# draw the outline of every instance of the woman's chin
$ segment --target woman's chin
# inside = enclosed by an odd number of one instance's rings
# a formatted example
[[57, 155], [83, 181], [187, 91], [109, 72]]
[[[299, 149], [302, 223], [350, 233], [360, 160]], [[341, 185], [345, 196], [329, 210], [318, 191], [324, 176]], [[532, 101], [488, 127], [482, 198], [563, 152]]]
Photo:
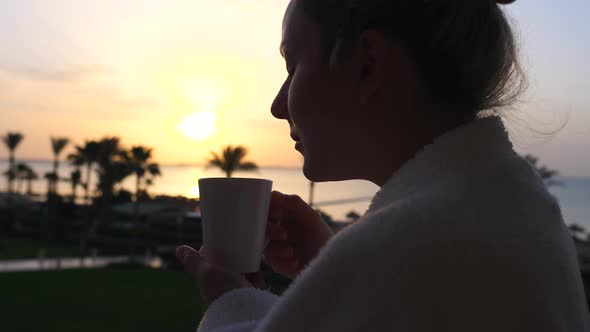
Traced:
[[347, 179], [342, 179], [335, 176], [336, 174], [332, 173], [330, 169], [325, 169], [325, 167], [320, 167], [314, 166], [311, 162], [304, 161], [303, 169], [303, 173], [305, 177], [309, 180], [313, 182], [317, 182], [338, 181], [345, 180]]
[[318, 173], [306, 159], [304, 159], [303, 172], [304, 176], [309, 180], [315, 182], [321, 182], [321, 178], [322, 178]]

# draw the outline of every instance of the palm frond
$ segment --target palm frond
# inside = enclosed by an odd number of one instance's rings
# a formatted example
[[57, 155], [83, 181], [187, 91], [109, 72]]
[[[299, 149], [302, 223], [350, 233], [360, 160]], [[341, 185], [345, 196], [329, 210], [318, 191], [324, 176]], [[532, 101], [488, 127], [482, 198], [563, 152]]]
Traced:
[[235, 146], [228, 145], [222, 149], [222, 151], [220, 155], [212, 151], [213, 158], [208, 161], [207, 167], [219, 167], [229, 178], [235, 171], [240, 170], [249, 171], [257, 169], [257, 165], [252, 162], [244, 162], [243, 160], [249, 151], [244, 146]]
[[55, 156], [59, 155], [63, 150], [69, 143], [71, 141], [67, 138], [63, 137], [52, 137], [50, 138], [51, 142], [52, 150]]
[[258, 167], [255, 163], [251, 162], [244, 162], [239, 165], [239, 170], [247, 171], [251, 171], [259, 169], [258, 168]]
[[2, 140], [8, 149], [11, 151], [15, 150], [16, 148], [24, 138], [24, 135], [20, 133], [16, 132], [9, 132], [4, 137], [3, 135]]
[[160, 176], [162, 175], [159, 165], [155, 163], [154, 163], [147, 165], [147, 171], [149, 174], [149, 175], [153, 177]]

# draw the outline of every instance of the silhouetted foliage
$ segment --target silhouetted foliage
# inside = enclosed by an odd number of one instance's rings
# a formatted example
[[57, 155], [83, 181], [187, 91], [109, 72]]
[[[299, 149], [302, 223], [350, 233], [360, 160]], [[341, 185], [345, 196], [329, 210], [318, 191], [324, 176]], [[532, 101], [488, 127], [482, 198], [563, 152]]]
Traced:
[[127, 161], [126, 156], [127, 152], [120, 145], [120, 139], [116, 137], [103, 138], [99, 143], [98, 157], [97, 159], [98, 169], [97, 171], [99, 178], [97, 189], [100, 194], [102, 204], [101, 205], [103, 209], [110, 209], [112, 202], [115, 184], [124, 180], [127, 176], [131, 175], [133, 171]]
[[18, 163], [16, 166], [16, 172], [15, 177], [17, 184], [16, 192], [21, 192], [23, 183], [27, 183], [26, 190], [26, 195], [32, 195], [32, 181], [38, 179], [38, 175], [28, 164], [24, 163]]
[[585, 238], [586, 231], [584, 227], [575, 223], [573, 223], [569, 225], [568, 228], [570, 232], [574, 238], [581, 241], [584, 237]]
[[126, 155], [126, 160], [136, 177], [135, 199], [136, 203], [135, 212], [139, 209], [139, 205], [138, 205], [142, 198], [141, 193], [147, 189], [147, 186], [153, 184], [154, 178], [160, 176], [161, 172], [158, 164], [154, 163], [152, 159], [152, 150], [153, 149], [141, 146], [134, 146]]
[[25, 180], [27, 181], [27, 192], [26, 190], [27, 195], [32, 195], [34, 194], [32, 188], [32, 182], [38, 179], [39, 177], [37, 173], [31, 168], [29, 168], [25, 176]]
[[75, 146], [76, 152], [69, 155], [68, 159], [73, 166], [79, 167], [83, 164], [87, 165], [86, 166], [86, 180], [83, 184], [85, 189], [85, 200], [87, 204], [90, 204], [90, 194], [92, 170], [93, 166], [97, 163], [99, 156], [100, 146], [99, 142], [95, 141], [86, 141], [83, 146]]
[[82, 174], [81, 176], [81, 171], [80, 169], [76, 169], [72, 171], [71, 171], [69, 180], [71, 187], [72, 192], [71, 193], [71, 199], [70, 197], [71, 202], [75, 202], [77, 197], [77, 188], [82, 185], [81, 180]]
[[320, 215], [321, 217], [324, 221], [329, 223], [334, 222], [333, 217], [330, 215], [329, 215], [323, 211], [319, 209], [316, 209], [316, 210]]
[[9, 170], [6, 174], [8, 179], [8, 192], [11, 193], [14, 191], [13, 184], [16, 177], [15, 151], [18, 146], [24, 138], [23, 134], [16, 132], [10, 132], [1, 137], [3, 142], [9, 151]]
[[69, 139], [62, 137], [52, 137], [50, 138], [52, 150], [54, 156], [53, 167], [53, 172], [55, 175], [55, 179], [50, 185], [49, 191], [54, 194], [57, 194], [57, 184], [59, 180], [59, 156], [63, 150], [69, 143]]
[[561, 185], [561, 182], [553, 179], [556, 176], [560, 174], [557, 170], [551, 169], [544, 165], [539, 165], [539, 158], [529, 154], [526, 154], [523, 158], [532, 165], [539, 175], [543, 180], [547, 186]]
[[354, 222], [361, 218], [361, 215], [359, 214], [355, 211], [349, 211], [351, 212], [347, 213], [346, 218], [347, 218], [349, 222]]
[[[152, 150], [153, 149], [141, 146], [133, 146], [130, 151], [124, 151], [124, 158], [130, 170], [136, 177], [135, 200], [134, 199], [133, 216], [134, 223], [133, 230], [133, 242], [134, 244], [137, 237], [137, 230], [139, 219], [139, 212], [140, 202], [144, 197], [148, 185], [152, 183], [154, 178], [161, 175], [160, 169], [158, 165], [152, 161]], [[132, 245], [130, 255], [132, 258], [135, 253], [135, 249]]]
[[131, 203], [133, 200], [133, 195], [130, 191], [123, 189], [119, 189], [114, 196], [113, 201], [113, 203], [118, 204]]
[[208, 167], [217, 167], [225, 173], [227, 177], [231, 177], [235, 171], [253, 171], [258, 169], [258, 167], [255, 163], [246, 161], [243, 160], [248, 152], [246, 148], [241, 146], [234, 147], [230, 146], [226, 146], [223, 150], [219, 156], [216, 152], [212, 152], [212, 158], [208, 162]]
[[48, 190], [47, 192], [48, 196], [55, 195], [51, 190], [54, 183], [58, 181], [58, 178], [56, 173], [52, 172], [48, 172], [44, 174], [44, 177], [47, 181], [48, 186]]

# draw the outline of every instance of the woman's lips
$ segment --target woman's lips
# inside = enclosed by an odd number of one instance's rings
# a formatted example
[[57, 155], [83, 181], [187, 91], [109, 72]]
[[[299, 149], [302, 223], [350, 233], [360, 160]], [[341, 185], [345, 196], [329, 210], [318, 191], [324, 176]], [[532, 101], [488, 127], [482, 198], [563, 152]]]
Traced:
[[303, 145], [301, 141], [296, 141], [295, 145], [295, 149], [299, 151], [301, 151], [303, 147]]
[[292, 133], [290, 134], [291, 138], [295, 141], [295, 149], [299, 151], [303, 148], [303, 145], [300, 138], [294, 133]]

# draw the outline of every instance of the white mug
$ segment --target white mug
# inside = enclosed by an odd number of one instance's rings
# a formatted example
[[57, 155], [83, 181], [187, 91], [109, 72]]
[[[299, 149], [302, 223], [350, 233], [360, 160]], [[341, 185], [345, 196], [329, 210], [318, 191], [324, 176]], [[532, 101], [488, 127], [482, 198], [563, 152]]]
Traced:
[[204, 178], [199, 180], [199, 185], [203, 238], [203, 242], [214, 261], [222, 267], [234, 272], [245, 273], [259, 271], [266, 234], [266, 226], [272, 189], [272, 180], [245, 178]]

